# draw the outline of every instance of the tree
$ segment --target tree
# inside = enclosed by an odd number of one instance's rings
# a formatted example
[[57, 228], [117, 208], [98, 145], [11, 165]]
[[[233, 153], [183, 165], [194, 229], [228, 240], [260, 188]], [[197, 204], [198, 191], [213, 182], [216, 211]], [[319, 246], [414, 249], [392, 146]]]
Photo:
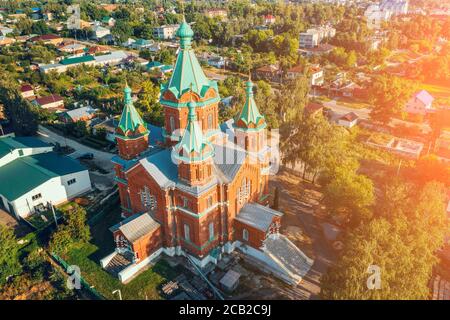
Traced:
[[12, 229], [2, 225], [0, 225], [0, 286], [5, 284], [8, 277], [19, 274], [22, 269], [19, 259], [19, 245], [17, 244], [17, 240]]
[[16, 89], [10, 88], [8, 83], [4, 86], [0, 82], [0, 104], [3, 104], [8, 118], [10, 120], [16, 134], [20, 136], [26, 136], [35, 135], [37, 131], [38, 126], [37, 115], [32, 106], [30, 102], [22, 98]]
[[428, 182], [434, 181], [438, 181], [443, 183], [448, 186], [450, 186], [450, 167], [434, 155], [428, 155], [423, 157], [418, 160], [412, 174], [414, 179], [415, 178], [419, 185], [423, 186]]
[[[344, 253], [335, 266], [331, 268], [322, 279], [322, 287], [321, 296], [326, 299], [427, 299], [429, 295], [428, 285], [433, 268], [438, 261], [436, 257], [436, 251], [442, 246], [449, 227], [445, 207], [446, 194], [444, 186], [436, 182], [429, 182], [422, 188], [404, 184], [398, 180], [393, 180], [387, 187], [380, 201], [382, 211], [378, 210], [378, 216], [367, 224], [362, 224], [351, 232], [345, 242]], [[368, 290], [367, 282], [370, 275], [367, 271], [369, 267], [374, 265], [379, 267], [381, 279], [381, 288], [377, 290]], [[414, 281], [405, 281], [405, 279], [414, 279]]]
[[40, 35], [48, 34], [50, 31], [47, 25], [43, 20], [39, 20], [39, 21], [34, 22], [31, 28], [32, 33]]
[[74, 204], [71, 208], [63, 212], [64, 223], [58, 225], [57, 230], [52, 234], [51, 239], [49, 243], [49, 247], [51, 251], [58, 253], [66, 252], [73, 244], [78, 243], [87, 243], [90, 239], [90, 231], [89, 227], [86, 223], [86, 212], [83, 208], [78, 205]]
[[376, 78], [372, 83], [370, 90], [370, 99], [373, 105], [370, 115], [372, 120], [388, 125], [391, 119], [392, 118], [401, 115], [409, 98], [415, 90], [415, 86], [409, 81], [395, 76], [385, 75]]
[[373, 182], [367, 177], [346, 168], [339, 168], [329, 184], [327, 184], [324, 191], [327, 208], [334, 214], [342, 214], [346, 220], [350, 222], [349, 227], [356, 226], [362, 221], [367, 221], [371, 214], [370, 208], [375, 202]]

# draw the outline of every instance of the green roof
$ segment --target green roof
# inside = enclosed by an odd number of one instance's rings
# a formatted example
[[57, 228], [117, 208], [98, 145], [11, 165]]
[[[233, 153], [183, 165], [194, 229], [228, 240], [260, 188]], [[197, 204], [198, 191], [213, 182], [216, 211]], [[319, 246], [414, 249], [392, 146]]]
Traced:
[[124, 90], [124, 108], [119, 122], [118, 129], [119, 127], [126, 136], [128, 132], [133, 132], [141, 126], [146, 127], [141, 117], [134, 106], [131, 95], [131, 90], [127, 85]]
[[[204, 73], [191, 46], [192, 38], [194, 34], [190, 26], [184, 21], [180, 26], [176, 35], [180, 37], [180, 51], [178, 55], [172, 76], [168, 83], [162, 86], [162, 91], [170, 90], [178, 100], [181, 96], [181, 95], [190, 90], [191, 90], [203, 98], [209, 88], [213, 87], [216, 91], [218, 96], [217, 83], [208, 79]], [[161, 99], [163, 103], [165, 102]]]
[[49, 147], [50, 145], [34, 137], [9, 137], [1, 138], [0, 136], [0, 158], [11, 152], [13, 150], [17, 149], [34, 148]]
[[60, 61], [60, 64], [64, 65], [68, 65], [82, 63], [93, 61], [96, 59], [92, 56], [90, 55], [86, 55], [84, 56], [64, 59]]
[[[264, 120], [264, 116], [260, 113], [256, 104], [253, 97], [253, 84], [250, 80], [246, 82], [246, 100], [244, 106], [235, 123], [237, 125], [239, 125], [239, 120], [243, 122], [247, 127], [252, 123], [257, 129], [259, 122], [260, 124], [261, 119]], [[265, 127], [265, 121], [264, 124], [259, 127]]]
[[[189, 110], [188, 117], [188, 121], [186, 129], [181, 140], [177, 145], [175, 149], [177, 150], [177, 158], [181, 160], [188, 161], [199, 161], [206, 160], [207, 158], [212, 156], [212, 152], [213, 148], [203, 135], [202, 130], [199, 126], [197, 121], [197, 117], [195, 111], [196, 106], [195, 102], [189, 102], [188, 105]], [[194, 152], [199, 156], [192, 159], [191, 153]], [[203, 153], [209, 145], [211, 152]]]
[[0, 193], [10, 201], [15, 200], [24, 194], [34, 189], [52, 178], [86, 170], [86, 168], [76, 161], [66, 156], [61, 156], [53, 152], [43, 153], [19, 158], [5, 165], [0, 167], [0, 189]]

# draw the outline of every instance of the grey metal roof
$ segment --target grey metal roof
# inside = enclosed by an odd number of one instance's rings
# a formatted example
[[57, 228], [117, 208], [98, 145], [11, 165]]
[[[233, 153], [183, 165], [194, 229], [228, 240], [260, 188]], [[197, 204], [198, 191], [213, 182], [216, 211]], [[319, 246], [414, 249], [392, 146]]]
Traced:
[[123, 234], [127, 239], [128, 241], [132, 243], [142, 237], [156, 230], [160, 227], [160, 224], [151, 217], [148, 213], [132, 216], [134, 218], [123, 224], [118, 227], [118, 228]]
[[244, 206], [236, 217], [237, 220], [252, 227], [256, 228], [263, 231], [267, 231], [273, 220], [274, 216], [282, 217], [283, 213], [262, 205], [254, 203], [248, 203], [244, 205]]
[[82, 107], [75, 109], [70, 110], [65, 113], [71, 118], [74, 119], [79, 119], [86, 116], [90, 116], [91, 114], [95, 113], [95, 109], [89, 106], [84, 106], [86, 107]]
[[214, 158], [214, 162], [217, 168], [221, 171], [228, 181], [232, 181], [241, 167], [245, 161], [246, 157], [246, 153], [243, 149], [238, 148], [233, 144], [229, 143], [225, 145], [214, 145], [215, 153]]

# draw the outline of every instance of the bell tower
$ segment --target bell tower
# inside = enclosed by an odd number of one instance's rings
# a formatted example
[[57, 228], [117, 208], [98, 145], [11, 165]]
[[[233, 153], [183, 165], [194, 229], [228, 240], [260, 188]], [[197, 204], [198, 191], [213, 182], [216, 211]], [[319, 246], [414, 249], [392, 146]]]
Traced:
[[119, 124], [116, 130], [116, 136], [118, 147], [120, 157], [127, 160], [133, 159], [148, 148], [149, 131], [146, 127], [144, 122], [135, 108], [131, 96], [131, 90], [127, 85], [124, 90], [124, 107]]
[[197, 122], [197, 116], [195, 111], [196, 103], [192, 101], [188, 103], [188, 109], [189, 109], [187, 126], [179, 143], [173, 148], [173, 156], [178, 162], [178, 175], [181, 180], [192, 186], [195, 186], [204, 184], [210, 180], [212, 176], [212, 167], [214, 151], [211, 144], [204, 136]]
[[266, 122], [264, 116], [259, 111], [253, 97], [253, 84], [250, 79], [245, 83], [246, 99], [243, 108], [234, 123], [235, 135], [235, 143], [247, 151], [258, 153], [266, 146], [265, 135]]

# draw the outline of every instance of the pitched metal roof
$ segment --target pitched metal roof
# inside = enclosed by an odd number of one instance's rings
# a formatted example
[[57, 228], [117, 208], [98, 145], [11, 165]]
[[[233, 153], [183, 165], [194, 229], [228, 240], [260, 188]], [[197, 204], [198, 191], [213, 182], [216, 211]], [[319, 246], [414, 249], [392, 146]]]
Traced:
[[173, 93], [176, 98], [180, 98], [182, 94], [190, 90], [191, 90], [203, 98], [209, 88], [212, 87], [216, 90], [218, 96], [217, 83], [208, 79], [204, 73], [191, 46], [192, 38], [194, 34], [190, 26], [185, 22], [183, 22], [177, 32], [177, 36], [180, 37], [180, 51], [178, 55], [172, 76], [168, 83], [162, 86], [162, 91], [169, 90]]
[[63, 101], [63, 97], [60, 96], [56, 94], [51, 94], [51, 95], [43, 97], [38, 98], [34, 101], [40, 106], [45, 105], [56, 102]]
[[280, 212], [259, 204], [253, 203], [248, 203], [244, 205], [244, 206], [236, 217], [236, 220], [255, 228], [263, 231], [267, 231], [270, 226], [272, 222], [274, 217], [281, 217], [283, 214]]
[[213, 155], [213, 150], [211, 145], [203, 135], [202, 130], [198, 124], [196, 115], [195, 110], [196, 105], [195, 102], [189, 102], [188, 105], [189, 110], [188, 117], [188, 121], [187, 126], [179, 143], [174, 147], [177, 151], [175, 155], [177, 159], [181, 160], [185, 162], [196, 161], [203, 161], [209, 158]]
[[134, 106], [131, 95], [131, 90], [127, 85], [124, 90], [124, 104], [125, 106], [122, 113], [118, 126], [122, 131], [124, 135], [135, 132], [138, 128], [142, 127], [145, 129], [144, 133], [148, 132], [144, 122]]
[[216, 167], [223, 175], [229, 182], [233, 180], [244, 162], [246, 158], [246, 152], [232, 143], [228, 143], [224, 145], [214, 145], [215, 152], [214, 157], [214, 163]]
[[70, 65], [74, 64], [85, 63], [91, 61], [95, 61], [95, 59], [94, 57], [90, 55], [86, 55], [86, 56], [77, 57], [64, 59], [60, 61], [60, 64], [65, 65]]
[[37, 148], [50, 147], [50, 145], [34, 137], [0, 137], [0, 157], [16, 149]]
[[248, 129], [252, 124], [256, 128], [264, 128], [266, 125], [264, 116], [260, 113], [258, 108], [254, 100], [253, 95], [253, 84], [250, 80], [246, 82], [246, 100], [244, 104], [243, 108], [236, 121], [235, 125], [240, 127], [241, 123]]
[[423, 104], [427, 105], [431, 103], [435, 99], [425, 90], [421, 90], [421, 91], [416, 93], [414, 96], [416, 99], [420, 100]]
[[147, 213], [138, 214], [131, 217], [131, 219], [120, 225], [116, 228], [119, 229], [127, 239], [128, 241], [132, 243], [144, 236], [148, 235], [156, 230], [160, 227], [160, 224], [156, 221]]
[[54, 151], [30, 156], [18, 158], [1, 167], [0, 168], [0, 193], [2, 195], [10, 201], [15, 200], [24, 194], [34, 189], [50, 179], [68, 174], [88, 170], [76, 161], [68, 157], [58, 155]]

